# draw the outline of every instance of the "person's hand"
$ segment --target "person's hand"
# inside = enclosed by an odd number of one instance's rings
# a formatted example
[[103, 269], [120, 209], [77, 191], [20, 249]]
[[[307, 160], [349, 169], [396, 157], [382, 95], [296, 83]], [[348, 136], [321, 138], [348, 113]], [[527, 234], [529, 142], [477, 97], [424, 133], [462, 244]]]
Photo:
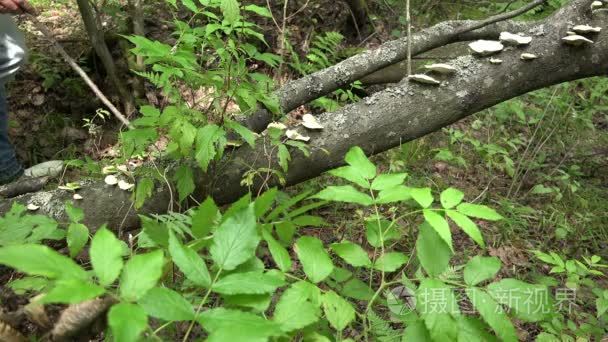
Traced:
[[27, 0], [0, 0], [0, 13], [9, 13], [16, 14], [26, 12], [28, 12], [31, 7], [27, 2]]

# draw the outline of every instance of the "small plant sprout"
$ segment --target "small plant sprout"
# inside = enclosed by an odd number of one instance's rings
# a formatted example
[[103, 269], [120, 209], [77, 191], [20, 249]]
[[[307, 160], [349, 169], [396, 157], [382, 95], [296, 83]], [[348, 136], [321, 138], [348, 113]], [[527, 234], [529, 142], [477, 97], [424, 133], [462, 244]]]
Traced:
[[324, 128], [317, 120], [313, 115], [308, 113], [309, 114], [304, 114], [302, 118], [302, 125], [306, 128], [312, 130], [320, 130]]
[[120, 180], [118, 183], [118, 187], [122, 190], [128, 191], [134, 188], [135, 184], [130, 183], [123, 180]]
[[36, 211], [41, 208], [37, 205], [33, 203], [29, 203], [27, 206], [27, 209], [30, 211]]
[[508, 32], [501, 32], [499, 39], [502, 43], [510, 45], [527, 45], [531, 43], [532, 39], [532, 37], [525, 36]]
[[82, 200], [83, 198], [84, 197], [79, 194], [75, 193], [73, 196], [73, 199], [76, 200]]
[[576, 32], [578, 34], [601, 33], [601, 27], [595, 27], [588, 25], [577, 25], [572, 28], [572, 31]]
[[469, 48], [476, 54], [482, 56], [486, 56], [494, 54], [499, 52], [503, 50], [504, 46], [501, 42], [497, 41], [485, 40], [479, 40], [469, 44]]
[[598, 9], [603, 7], [603, 2], [601, 1], [593, 1], [591, 5], [591, 9], [594, 10]]
[[494, 58], [490, 58], [489, 61], [492, 64], [499, 65], [497, 64], [502, 64], [503, 62], [503, 60], [502, 59]]
[[440, 85], [441, 83], [440, 81], [430, 76], [423, 74], [416, 74], [408, 76], [408, 79], [414, 82], [425, 84], [436, 85]]
[[533, 60], [538, 58], [538, 56], [534, 54], [530, 53], [523, 53], [520, 55], [520, 59], [523, 60]]
[[427, 70], [441, 74], [452, 74], [456, 73], [458, 69], [448, 64], [442, 63], [437, 63], [433, 64], [423, 66], [427, 69]]
[[580, 46], [594, 43], [593, 41], [583, 36], [579, 35], [568, 35], [570, 36], [563, 37], [562, 40], [565, 44], [573, 46]]
[[282, 130], [286, 130], [287, 128], [288, 127], [284, 124], [279, 122], [270, 122], [272, 123], [268, 124], [267, 129], [274, 128]]
[[285, 133], [288, 139], [293, 140], [301, 141], [306, 142], [310, 141], [310, 137], [301, 135], [298, 131], [294, 130], [287, 130]]
[[117, 177], [113, 175], [109, 175], [105, 177], [104, 182], [109, 185], [113, 185], [111, 186], [118, 184], [119, 181]]
[[80, 189], [80, 184], [76, 183], [67, 183], [64, 185], [58, 186], [58, 189], [62, 190], [73, 191]]

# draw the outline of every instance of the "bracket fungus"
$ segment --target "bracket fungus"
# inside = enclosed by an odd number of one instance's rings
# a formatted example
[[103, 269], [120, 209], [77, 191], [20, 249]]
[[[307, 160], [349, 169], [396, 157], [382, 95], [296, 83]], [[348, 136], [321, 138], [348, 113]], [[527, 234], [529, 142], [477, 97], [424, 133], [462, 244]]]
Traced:
[[287, 129], [287, 126], [285, 124], [278, 122], [270, 122], [272, 123], [268, 124], [267, 129], [271, 128], [275, 128], [278, 129], [283, 130]]
[[27, 206], [27, 209], [30, 211], [36, 211], [41, 208], [37, 205], [33, 203], [29, 203]]
[[324, 128], [317, 120], [312, 114], [307, 113], [303, 115], [302, 120], [302, 125], [306, 128], [312, 130], [320, 130]]
[[494, 58], [490, 58], [489, 61], [492, 64], [499, 65], [497, 64], [502, 64], [503, 62], [503, 60], [502, 59]]
[[503, 50], [504, 46], [501, 42], [497, 41], [485, 40], [479, 40], [469, 44], [469, 48], [475, 53], [482, 56], [486, 56], [494, 54], [499, 52]]
[[83, 199], [83, 195], [82, 197], [81, 195], [76, 193], [76, 194], [73, 195], [73, 199], [76, 200], [81, 200]]
[[123, 180], [120, 180], [118, 183], [118, 187], [122, 190], [128, 191], [134, 188], [135, 184], [129, 183]]
[[413, 74], [408, 77], [409, 80], [419, 83], [425, 84], [436, 85], [440, 85], [441, 83], [440, 81], [430, 76], [423, 74]]
[[310, 141], [310, 137], [301, 135], [300, 133], [295, 130], [287, 130], [285, 133], [288, 139], [293, 140], [301, 141], [306, 142]]
[[577, 25], [572, 28], [572, 30], [578, 34], [601, 33], [601, 27], [593, 27], [589, 25]]
[[593, 10], [598, 9], [602, 7], [603, 7], [603, 2], [601, 1], [593, 1], [591, 5], [591, 9]]
[[534, 54], [530, 53], [523, 53], [520, 55], [520, 59], [523, 60], [533, 60], [538, 58], [538, 56]]
[[441, 74], [452, 74], [456, 73], [458, 69], [455, 67], [451, 65], [443, 63], [434, 63], [436, 64], [425, 65], [424, 68], [432, 72], [435, 72]]
[[583, 36], [579, 35], [570, 35], [565, 37], [564, 38], [563, 36], [562, 41], [566, 44], [574, 46], [579, 46], [587, 44], [591, 44], [595, 43], [591, 40]]
[[118, 182], [119, 182], [117, 177], [113, 175], [109, 175], [105, 177], [104, 182], [108, 185], [113, 185], [111, 186], [118, 184]]
[[501, 32], [500, 35], [499, 40], [503, 43], [511, 45], [527, 45], [531, 43], [532, 39], [532, 37], [519, 35], [520, 34], [513, 34], [509, 32]]

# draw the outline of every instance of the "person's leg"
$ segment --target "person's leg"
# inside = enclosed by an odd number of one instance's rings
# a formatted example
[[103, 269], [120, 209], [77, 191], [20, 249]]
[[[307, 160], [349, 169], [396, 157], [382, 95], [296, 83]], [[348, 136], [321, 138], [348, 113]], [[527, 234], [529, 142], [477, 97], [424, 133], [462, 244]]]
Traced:
[[6, 98], [6, 94], [4, 85], [0, 83], [0, 184], [8, 183], [23, 175], [23, 170], [21, 164], [18, 162], [13, 145], [10, 143], [8, 133], [8, 110]]

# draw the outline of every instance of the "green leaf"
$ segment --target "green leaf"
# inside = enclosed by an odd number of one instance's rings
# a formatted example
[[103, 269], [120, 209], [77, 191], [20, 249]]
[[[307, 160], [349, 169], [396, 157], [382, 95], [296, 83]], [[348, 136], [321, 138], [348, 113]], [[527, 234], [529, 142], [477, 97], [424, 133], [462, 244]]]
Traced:
[[168, 247], [168, 236], [169, 229], [165, 223], [160, 222], [156, 219], [151, 218], [141, 215], [139, 215], [142, 224], [142, 228], [145, 235], [157, 245], [163, 247]]
[[421, 319], [411, 324], [408, 324], [404, 332], [403, 337], [401, 341], [406, 342], [410, 341], [423, 342], [432, 342], [430, 335], [424, 323]]
[[309, 215], [300, 215], [300, 216], [293, 218], [292, 219], [292, 223], [297, 226], [302, 227], [319, 227], [327, 223], [321, 218], [321, 217]]
[[416, 309], [423, 318], [426, 326], [433, 341], [455, 341], [458, 334], [458, 327], [456, 321], [452, 318], [460, 315], [457, 299], [452, 289], [448, 286], [439, 280], [427, 278], [422, 280], [420, 285], [416, 293]]
[[[206, 172], [211, 161], [218, 155], [222, 155], [226, 142], [226, 132], [220, 127], [213, 124], [209, 124], [198, 130], [196, 142], [196, 149], [195, 158], [198, 162], [204, 172]], [[229, 0], [233, 2], [237, 0]]]
[[434, 200], [432, 193], [430, 188], [411, 188], [410, 191], [411, 196], [422, 208], [426, 208], [430, 207]]
[[267, 7], [265, 7], [254, 5], [248, 5], [244, 7], [244, 10], [252, 12], [264, 17], [271, 18], [272, 18], [272, 14]]
[[376, 167], [365, 155], [364, 151], [360, 147], [356, 146], [350, 149], [345, 156], [346, 163], [354, 167], [359, 173], [363, 178], [371, 180], [376, 176]]
[[195, 312], [191, 303], [186, 300], [180, 293], [167, 288], [156, 287], [149, 290], [143, 297], [138, 300], [138, 303], [148, 315], [157, 318], [168, 321], [184, 321], [193, 320], [195, 317]]
[[139, 180], [136, 187], [135, 194], [135, 209], [139, 209], [143, 207], [145, 200], [151, 197], [154, 189], [154, 183], [152, 179], [146, 177]]
[[467, 203], [462, 203], [457, 207], [457, 211], [467, 216], [473, 217], [490, 221], [494, 221], [501, 220], [503, 217], [494, 210], [484, 205], [479, 205]]
[[475, 342], [482, 342], [497, 341], [496, 337], [490, 334], [487, 330], [487, 326], [479, 319], [474, 317], [462, 315], [457, 317], [459, 331], [458, 334], [458, 341]]
[[237, 306], [247, 308], [252, 310], [252, 311], [261, 313], [267, 310], [271, 303], [273, 296], [270, 294], [255, 295], [247, 294], [241, 294], [237, 295], [223, 295], [222, 298], [224, 300], [224, 304], [229, 307], [232, 306]]
[[259, 218], [263, 217], [270, 209], [276, 198], [279, 190], [275, 187], [266, 191], [255, 200], [254, 209], [256, 217]]
[[390, 252], [382, 255], [375, 262], [373, 267], [378, 270], [386, 272], [394, 272], [402, 266], [407, 262], [408, 258], [405, 254], [397, 252]]
[[174, 178], [176, 182], [177, 186], [177, 190], [179, 195], [179, 202], [183, 201], [195, 190], [195, 186], [191, 167], [186, 165], [181, 165], [177, 170]]
[[[254, 133], [246, 127], [242, 125], [235, 121], [227, 120], [225, 123], [226, 127], [227, 127], [235, 132], [244, 139], [246, 143], [252, 147], [255, 147], [255, 143], [256, 137]], [[253, 6], [258, 7], [260, 6], [250, 5], [245, 7], [245, 8]], [[260, 7], [264, 9], [266, 8]]]
[[304, 271], [310, 280], [315, 283], [321, 282], [325, 278], [330, 275], [334, 267], [331, 259], [325, 250], [321, 241], [316, 238], [308, 236], [303, 236], [297, 240], [294, 248], [303, 267]]
[[339, 256], [345, 261], [349, 264], [356, 267], [360, 267], [364, 266], [367, 267], [371, 265], [371, 261], [368, 255], [363, 248], [357, 244], [347, 241], [339, 243], [335, 243], [331, 245], [331, 249]]
[[103, 286], [107, 286], [113, 283], [119, 276], [123, 266], [122, 254], [123, 250], [121, 241], [115, 237], [113, 233], [107, 229], [99, 229], [92, 239], [89, 252], [94, 272], [98, 279], [99, 283]]
[[453, 188], [449, 188], [445, 190], [440, 194], [440, 201], [444, 209], [450, 209], [461, 203], [464, 197], [464, 193], [457, 189]]
[[342, 288], [343, 289], [339, 292], [344, 296], [358, 300], [365, 301], [370, 301], [373, 297], [375, 293], [369, 286], [369, 285], [360, 280], [356, 278], [354, 278], [347, 281]]
[[210, 249], [211, 257], [215, 261], [216, 266], [224, 270], [232, 270], [249, 259], [254, 256], [257, 247], [260, 240], [256, 227], [256, 220], [253, 205], [249, 205], [247, 208], [241, 209], [233, 215], [225, 220], [217, 229], [214, 235], [213, 243]]
[[601, 317], [607, 310], [608, 312], [608, 298], [605, 298], [600, 297], [596, 298], [596, 310], [597, 312], [596, 317]]
[[355, 311], [351, 304], [333, 291], [328, 291], [321, 297], [322, 304], [326, 319], [327, 319], [332, 327], [338, 331], [343, 331], [355, 318]]
[[220, 6], [225, 19], [229, 24], [233, 24], [238, 20], [240, 15], [239, 4], [237, 0], [221, 0], [221, 6]]
[[211, 284], [211, 279], [204, 260], [192, 249], [182, 245], [173, 232], [170, 232], [169, 239], [169, 252], [172, 258], [172, 260], [184, 274], [187, 279], [197, 285], [205, 288], [209, 288]]
[[267, 242], [269, 250], [275, 262], [281, 271], [286, 272], [290, 271], [292, 267], [292, 261], [290, 257], [289, 252], [278, 242], [272, 236], [267, 230], [263, 230], [263, 239]]
[[418, 238], [416, 244], [416, 250], [418, 259], [423, 267], [430, 276], [435, 276], [439, 275], [448, 267], [450, 259], [452, 255], [451, 249], [433, 228], [429, 224], [425, 222], [420, 227]]
[[131, 301], [141, 298], [145, 293], [156, 285], [162, 274], [163, 264], [164, 259], [162, 250], [156, 250], [156, 251], [144, 254], [134, 255], [125, 265], [120, 282], [120, 295], [124, 300]]
[[108, 313], [108, 324], [112, 332], [114, 342], [127, 342], [138, 341], [138, 337], [145, 331], [148, 325], [148, 318], [143, 308], [139, 305], [122, 302], [111, 307]]
[[509, 318], [505, 313], [502, 308], [492, 297], [482, 290], [474, 287], [465, 290], [468, 297], [473, 305], [477, 310], [486, 323], [490, 326], [501, 339], [506, 342], [514, 342], [518, 341], [516, 331]]
[[405, 173], [399, 173], [397, 174], [381, 174], [376, 177], [371, 184], [371, 188], [374, 190], [384, 190], [392, 188], [399, 185], [402, 185], [408, 175]]
[[[265, 340], [269, 337], [282, 335], [283, 333], [279, 324], [254, 314], [237, 310], [221, 308], [215, 308], [204, 312], [200, 314], [197, 320], [204, 328], [212, 334], [219, 334], [226, 338], [224, 341], [252, 341]], [[218, 338], [217, 341], [222, 341]]]
[[196, 5], [193, 0], [182, 0], [183, 5], [191, 11], [196, 13], [198, 10]]
[[373, 202], [372, 198], [368, 195], [357, 191], [353, 186], [347, 185], [349, 186], [329, 186], [312, 197], [313, 198], [335, 201], [339, 202], [354, 203], [366, 206], [370, 206]]
[[342, 166], [344, 167], [337, 168], [329, 171], [328, 173], [334, 176], [342, 178], [351, 182], [365, 189], [369, 189], [370, 185], [369, 181], [362, 176], [358, 169], [352, 166]]
[[501, 267], [501, 260], [495, 257], [490, 257], [476, 256], [469, 260], [464, 269], [464, 280], [467, 285], [474, 286], [486, 280], [491, 279], [496, 276], [499, 271]]
[[485, 243], [481, 232], [476, 224], [470, 219], [466, 216], [457, 211], [451, 210], [446, 210], [447, 216], [451, 219], [470, 237], [481, 247], [485, 248]]
[[291, 160], [291, 156], [289, 151], [287, 147], [283, 144], [278, 145], [278, 150], [279, 164], [285, 173], [286, 171], [287, 173], [289, 165], [289, 161]]
[[288, 332], [303, 328], [317, 321], [320, 315], [321, 295], [320, 290], [314, 285], [304, 281], [300, 281], [291, 285], [281, 296], [275, 308], [273, 320], [280, 324], [283, 331]]
[[219, 210], [214, 201], [211, 197], [208, 197], [196, 210], [192, 216], [192, 232], [195, 237], [199, 238], [203, 238], [208, 235], [219, 220], [220, 214]]
[[26, 244], [22, 245], [13, 245], [0, 248], [0, 264], [8, 266], [28, 275], [37, 275], [46, 277], [52, 279], [70, 278], [83, 279], [83, 280], [88, 278], [86, 271], [69, 258], [60, 254], [51, 248], [41, 245]]
[[218, 280], [213, 287], [214, 292], [230, 295], [239, 294], [261, 294], [272, 293], [279, 287], [285, 285], [285, 281], [280, 277], [272, 273], [262, 273], [254, 270], [253, 272], [235, 273], [228, 275]]
[[453, 252], [452, 238], [451, 231], [448, 223], [445, 218], [434, 211], [426, 209], [423, 212], [424, 218], [446, 243], [450, 248]]
[[84, 225], [79, 223], [71, 223], [68, 228], [67, 233], [66, 239], [70, 253], [70, 256], [73, 258], [79, 254], [86, 244], [88, 240], [89, 236], [89, 232], [88, 228]]
[[374, 247], [378, 248], [388, 241], [395, 240], [399, 239], [401, 237], [400, 233], [397, 229], [397, 224], [393, 222], [383, 219], [378, 220], [373, 218], [366, 221], [366, 237], [370, 245]]
[[84, 212], [81, 208], [73, 206], [73, 204], [67, 201], [66, 205], [65, 210], [72, 223], [77, 223], [84, 219]]
[[407, 187], [403, 185], [399, 185], [394, 187], [385, 189], [386, 190], [381, 190], [376, 198], [376, 204], [385, 204], [404, 201], [411, 199], [412, 197], [410, 193], [411, 188]]
[[509, 278], [492, 283], [487, 286], [487, 291], [495, 300], [504, 305], [509, 306], [516, 317], [528, 322], [537, 322], [547, 318], [553, 310], [552, 303], [549, 294], [549, 290], [546, 286], [542, 285], [529, 284], [519, 280]]
[[54, 283], [53, 288], [42, 298], [41, 303], [52, 303], [75, 304], [98, 297], [105, 293], [105, 289], [104, 288], [89, 282], [78, 279], [60, 279]]

